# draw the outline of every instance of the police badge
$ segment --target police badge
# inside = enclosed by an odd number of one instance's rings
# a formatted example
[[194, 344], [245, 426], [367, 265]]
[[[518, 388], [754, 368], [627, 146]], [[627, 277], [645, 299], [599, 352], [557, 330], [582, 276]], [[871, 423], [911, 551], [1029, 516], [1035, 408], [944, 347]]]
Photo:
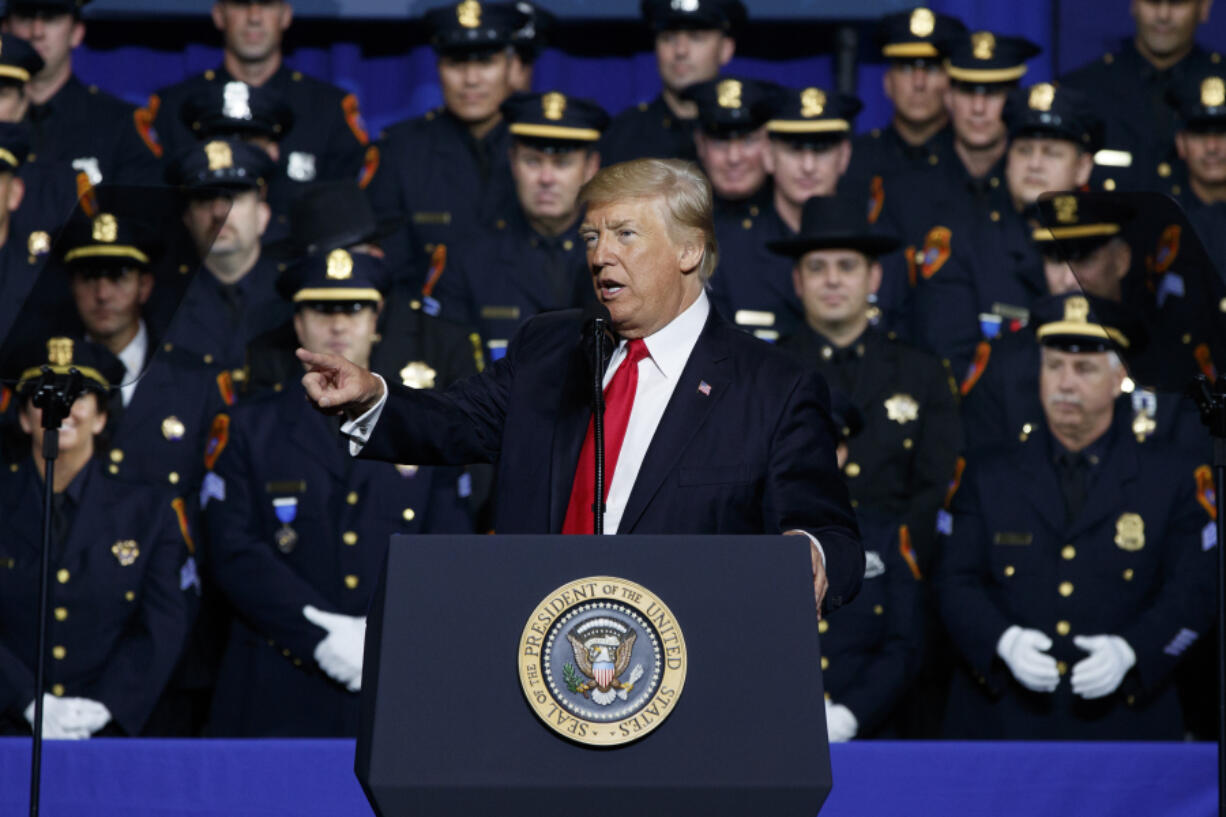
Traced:
[[598, 576], [579, 579], [555, 590], [536, 607], [525, 626], [519, 646], [519, 671], [522, 689], [536, 715], [561, 736], [592, 746], [616, 746], [639, 739], [658, 727], [674, 709], [684, 684], [687, 662], [685, 642], [674, 616], [664, 603], [644, 587], [620, 578]]

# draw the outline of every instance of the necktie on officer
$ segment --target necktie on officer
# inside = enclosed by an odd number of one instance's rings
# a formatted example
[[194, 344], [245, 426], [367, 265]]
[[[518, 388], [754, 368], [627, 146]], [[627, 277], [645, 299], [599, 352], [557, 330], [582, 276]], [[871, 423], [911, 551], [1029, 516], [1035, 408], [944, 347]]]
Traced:
[[1087, 476], [1088, 462], [1086, 456], [1079, 452], [1066, 452], [1058, 458], [1062, 493], [1065, 499], [1066, 511], [1066, 525], [1073, 522], [1084, 506], [1087, 493]]
[[[605, 478], [603, 502], [606, 498], [615, 472], [621, 447], [624, 440], [638, 382], [638, 363], [649, 355], [643, 339], [633, 339], [626, 346], [626, 357], [605, 388]], [[589, 423], [577, 467], [562, 532], [566, 534], [594, 534], [593, 514], [594, 496], [595, 456], [594, 418]]]

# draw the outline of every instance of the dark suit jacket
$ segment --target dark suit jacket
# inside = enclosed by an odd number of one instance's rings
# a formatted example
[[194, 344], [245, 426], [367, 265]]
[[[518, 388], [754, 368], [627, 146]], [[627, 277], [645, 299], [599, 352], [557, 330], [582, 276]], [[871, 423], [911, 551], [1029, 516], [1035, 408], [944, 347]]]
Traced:
[[[836, 467], [827, 388], [818, 374], [806, 371], [786, 355], [736, 329], [712, 310], [647, 452], [618, 530], [622, 533], [757, 534], [803, 528], [818, 538], [825, 552], [830, 583], [826, 606], [832, 610], [854, 597], [864, 572], [864, 556], [848, 495]], [[362, 456], [399, 462], [434, 463], [497, 462], [499, 471], [496, 522], [498, 533], [560, 533], [582, 443], [591, 414], [588, 401], [590, 372], [580, 340], [582, 312], [570, 310], [541, 315], [527, 322], [510, 345], [507, 356], [482, 373], [438, 394], [394, 386]]]

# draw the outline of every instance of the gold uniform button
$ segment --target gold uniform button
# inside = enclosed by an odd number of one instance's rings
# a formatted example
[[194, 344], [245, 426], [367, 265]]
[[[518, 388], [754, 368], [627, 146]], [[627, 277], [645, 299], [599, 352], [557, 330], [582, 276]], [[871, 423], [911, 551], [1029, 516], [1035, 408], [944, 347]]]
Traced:
[[1001, 217], [1000, 212], [994, 210], [989, 213], [989, 217], [992, 222], [999, 222]]
[[51, 690], [52, 694], [57, 697], [63, 697], [65, 693], [65, 689], [63, 685], [58, 683], [52, 685]]
[[345, 545], [352, 546], [357, 544], [358, 536], [354, 531], [346, 531], [342, 536], [342, 540]]
[[70, 579], [70, 572], [66, 569], [59, 569], [56, 574], [57, 581], [62, 584], [66, 584]]
[[928, 158], [928, 163], [934, 166], [938, 164], [939, 160], [938, 156], [934, 154], [930, 154]]
[[827, 632], [829, 628], [829, 624], [827, 620], [823, 619], [818, 623], [819, 633], [823, 634]]
[[203, 361], [205, 364], [209, 364], [213, 363], [214, 358], [212, 354], [206, 353], [203, 357]]
[[828, 657], [823, 656], [821, 660], [821, 669], [824, 671], [828, 669], [829, 663]]
[[135, 592], [130, 590], [125, 592], [124, 596], [125, 600], [130, 602], [135, 600]]
[[168, 475], [168, 482], [173, 485], [177, 485], [180, 480], [180, 475], [176, 472], [171, 471]]
[[830, 693], [825, 691], [824, 695], [824, 699], [827, 701], [832, 701], [832, 697]]
[[1134, 706], [1136, 702], [1135, 695], [1128, 695], [1126, 698], [1126, 702], [1128, 706]]
[[914, 444], [912, 438], [907, 438], [903, 440], [902, 446], [906, 450], [911, 450]]
[[1064, 560], [1073, 560], [1076, 555], [1076, 549], [1071, 545], [1065, 545], [1061, 551], [1061, 555]]
[[854, 462], [848, 462], [844, 469], [847, 476], [852, 478], [856, 477], [860, 474], [861, 470], [860, 466]]
[[1062, 619], [1061, 621], [1057, 622], [1056, 629], [1057, 633], [1061, 636], [1067, 636], [1071, 630], [1071, 626], [1069, 622]]
[[1064, 597], [1068, 597], [1072, 595], [1074, 590], [1074, 585], [1070, 582], [1066, 581], [1059, 584], [1058, 589], [1059, 594]]
[[1057, 670], [1059, 675], [1062, 676], [1066, 674], [1068, 670], [1068, 666], [1066, 662], [1062, 661], [1057, 661]]
[[57, 660], [63, 660], [66, 656], [66, 648], [60, 644], [53, 647], [52, 652], [53, 657]]
[[405, 508], [402, 514], [403, 519], [407, 522], [411, 522], [415, 517], [415, 511], [411, 508]]
[[1160, 177], [1166, 178], [1170, 176], [1172, 172], [1172, 169], [1170, 164], [1166, 162], [1161, 162], [1157, 167], [1157, 172]]
[[1181, 336], [1181, 342], [1186, 345], [1191, 343], [1191, 334], [1186, 333]]
[[110, 458], [112, 462], [119, 463], [123, 461], [124, 457], [124, 452], [119, 449], [114, 449], [110, 451]]
[[54, 616], [57, 621], [65, 621], [68, 617], [68, 612], [67, 608], [63, 607], [57, 607], [54, 611]]
[[355, 505], [358, 503], [359, 499], [357, 492], [349, 492], [346, 498], [347, 504], [351, 505]]
[[282, 655], [287, 658], [291, 657], [291, 652], [288, 648], [284, 648], [281, 652]]
[[117, 464], [112, 464], [108, 466], [108, 472], [113, 475], [119, 473], [119, 468]]
[[747, 218], [742, 221], [742, 226], [744, 230], [748, 230], [752, 229], [753, 225], [753, 220]]
[[1004, 575], [1007, 577], [1012, 577], [1015, 573], [1015, 567], [1012, 565], [1006, 565], [1003, 570]]
[[1131, 581], [1134, 576], [1134, 571], [1132, 568], [1124, 569], [1122, 576], [1125, 581]]
[[572, 250], [574, 246], [574, 242], [569, 239], [563, 241], [563, 247], [564, 251], [568, 251]]
[[293, 665], [297, 667], [301, 667], [303, 664], [302, 659], [298, 658], [294, 658], [293, 661]]
[[1000, 181], [998, 177], [991, 177], [989, 180], [989, 186], [994, 189], [999, 187]]
[[882, 615], [884, 611], [884, 607], [879, 604], [874, 606], [873, 611], [875, 615]]
[[1114, 179], [1108, 178], [1103, 181], [1103, 190], [1110, 192], [1116, 190], [1116, 183]]
[[345, 576], [344, 581], [347, 588], [351, 590], [356, 589], [359, 583], [359, 576], [352, 574]]

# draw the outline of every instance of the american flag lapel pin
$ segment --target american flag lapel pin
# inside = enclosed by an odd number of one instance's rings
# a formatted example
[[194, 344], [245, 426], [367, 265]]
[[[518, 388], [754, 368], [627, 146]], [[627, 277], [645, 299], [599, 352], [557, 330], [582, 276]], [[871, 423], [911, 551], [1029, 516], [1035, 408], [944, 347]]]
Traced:
[[698, 387], [698, 391], [705, 396], [710, 396], [712, 388], [705, 380], [701, 380]]

